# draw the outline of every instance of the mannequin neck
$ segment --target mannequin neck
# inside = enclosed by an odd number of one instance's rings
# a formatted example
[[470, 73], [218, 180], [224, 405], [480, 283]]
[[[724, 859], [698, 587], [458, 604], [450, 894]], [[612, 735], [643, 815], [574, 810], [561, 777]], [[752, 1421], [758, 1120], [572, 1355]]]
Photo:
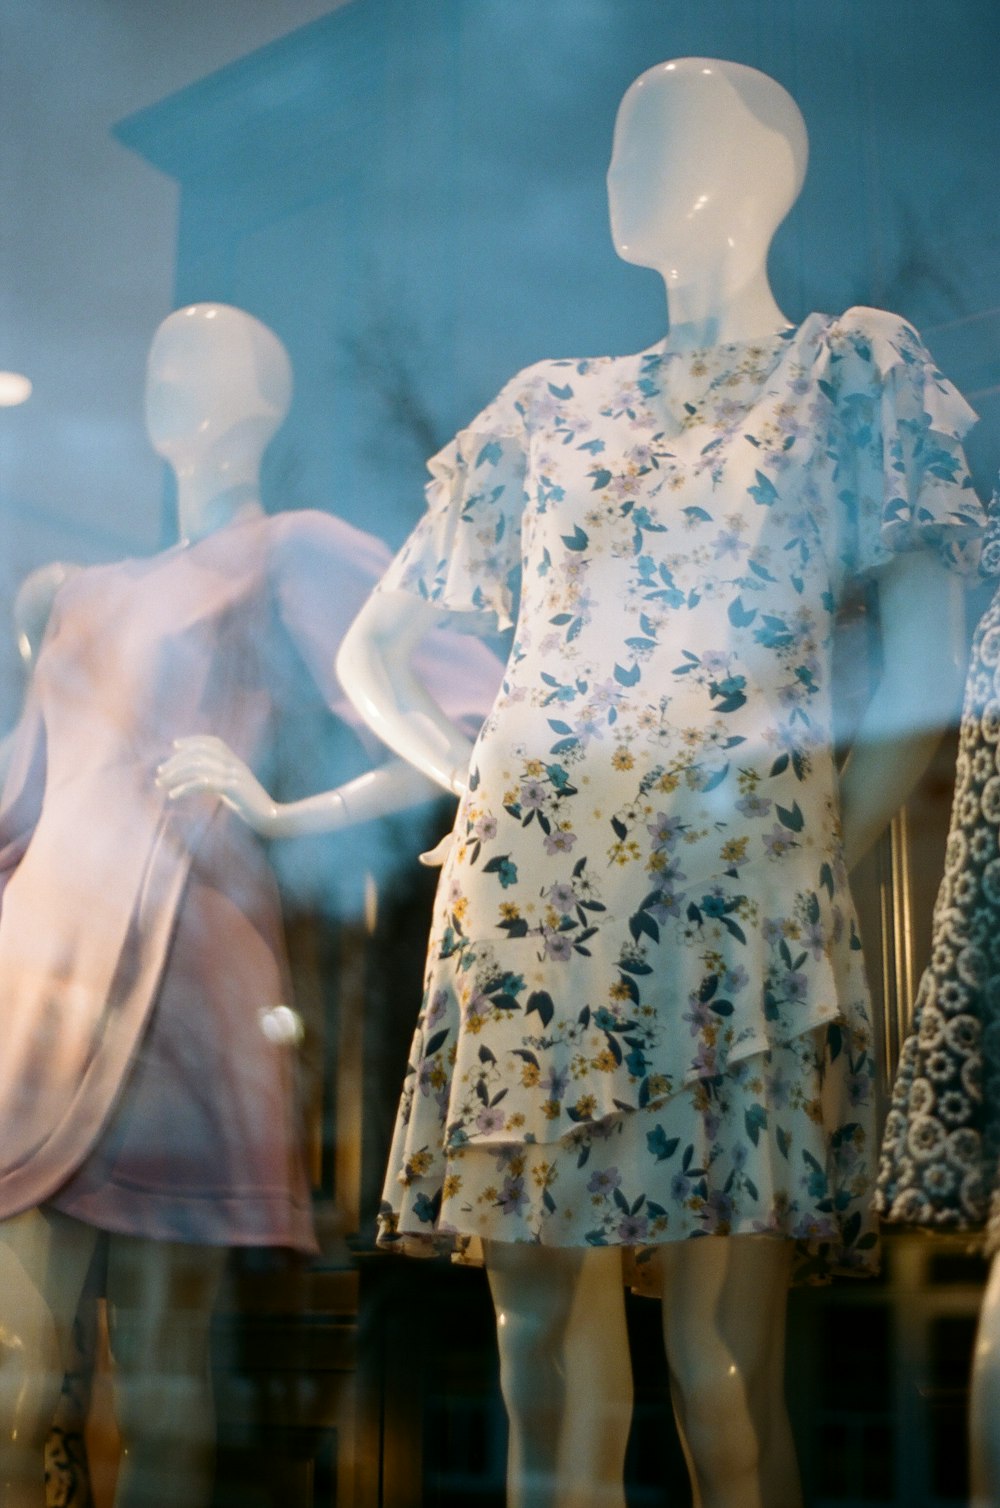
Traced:
[[792, 324], [778, 306], [771, 290], [765, 268], [762, 264], [749, 278], [735, 287], [728, 287], [724, 268], [709, 268], [707, 275], [675, 283], [670, 272], [663, 272], [668, 304], [669, 332], [666, 345], [669, 350], [683, 351], [768, 338]]
[[262, 514], [264, 510], [260, 501], [258, 468], [254, 467], [242, 475], [234, 477], [228, 467], [218, 471], [177, 471], [177, 509], [179, 536], [182, 543], [190, 543], [227, 526], [238, 518]]

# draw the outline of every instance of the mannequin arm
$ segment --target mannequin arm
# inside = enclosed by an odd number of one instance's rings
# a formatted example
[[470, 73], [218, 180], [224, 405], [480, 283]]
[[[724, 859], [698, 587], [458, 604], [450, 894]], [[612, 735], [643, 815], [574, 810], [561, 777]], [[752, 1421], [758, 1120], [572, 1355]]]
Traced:
[[439, 785], [460, 796], [465, 790], [473, 745], [467, 736], [448, 718], [415, 673], [412, 664], [413, 653], [427, 634], [450, 616], [407, 591], [375, 593], [364, 606], [345, 637], [337, 658], [337, 676], [354, 705], [382, 742]]
[[922, 551], [897, 556], [878, 577], [882, 665], [881, 674], [840, 779], [845, 858], [850, 870], [872, 846], [898, 809], [905, 803], [931, 760], [946, 727], [956, 716], [965, 652], [961, 584], [928, 552]]
[[158, 768], [156, 782], [172, 802], [192, 793], [215, 794], [258, 834], [271, 839], [337, 830], [406, 809], [433, 797], [434, 786], [405, 761], [393, 760], [337, 788], [292, 803], [275, 803], [244, 762], [221, 739], [205, 735], [175, 740], [171, 756]]

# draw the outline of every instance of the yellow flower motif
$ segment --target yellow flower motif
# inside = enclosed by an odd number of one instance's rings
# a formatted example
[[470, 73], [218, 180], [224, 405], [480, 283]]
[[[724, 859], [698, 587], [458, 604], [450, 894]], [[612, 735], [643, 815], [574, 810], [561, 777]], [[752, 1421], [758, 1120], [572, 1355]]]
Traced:
[[655, 1074], [650, 1076], [648, 1083], [650, 1101], [664, 1096], [669, 1093], [670, 1085], [670, 1079], [665, 1075], [659, 1074]]
[[543, 1116], [550, 1121], [558, 1119], [561, 1112], [560, 1102], [550, 1099], [542, 1103], [541, 1109]]
[[498, 1192], [495, 1186], [490, 1185], [484, 1188], [480, 1197], [480, 1202], [492, 1204], [497, 1202], [498, 1198]]
[[677, 789], [679, 782], [676, 772], [668, 771], [661, 776], [658, 782], [658, 789], [663, 792], [669, 794], [673, 792]]
[[508, 1169], [510, 1176], [517, 1178], [523, 1174], [525, 1165], [525, 1159], [523, 1153], [509, 1160]]
[[406, 1166], [407, 1175], [411, 1178], [419, 1177], [426, 1173], [431, 1166], [432, 1158], [429, 1150], [423, 1149], [413, 1153], [407, 1161]]
[[536, 778], [541, 776], [544, 771], [544, 767], [543, 762], [537, 759], [529, 759], [525, 765], [525, 772], [529, 777]]
[[433, 1088], [438, 1089], [442, 1088], [447, 1082], [447, 1075], [443, 1067], [440, 1063], [436, 1062], [430, 1074], [430, 1083]]
[[459, 1191], [462, 1185], [462, 1180], [460, 1175], [452, 1173], [445, 1176], [443, 1184], [443, 1197], [446, 1199], [454, 1197]]
[[574, 1107], [575, 1112], [582, 1118], [586, 1118], [592, 1116], [596, 1108], [596, 1098], [592, 1095], [582, 1095]]
[[532, 1180], [537, 1188], [542, 1189], [549, 1187], [555, 1181], [556, 1171], [554, 1165], [543, 1162], [535, 1166], [532, 1170]]
[[747, 835], [742, 837], [730, 839], [722, 846], [720, 857], [725, 861], [731, 863], [741, 862], [745, 857], [749, 839]]
[[537, 1064], [529, 1063], [524, 1063], [521, 1072], [521, 1082], [523, 1087], [530, 1088], [536, 1086], [540, 1081], [540, 1069]]
[[609, 861], [623, 866], [640, 857], [640, 852], [639, 844], [633, 839], [626, 842], [618, 841], [612, 845], [609, 851]]
[[524, 1125], [525, 1121], [525, 1117], [521, 1112], [516, 1112], [508, 1116], [508, 1127], [514, 1129], [518, 1128]]
[[520, 908], [515, 903], [509, 902], [502, 902], [499, 908], [501, 917], [506, 920], [517, 920], [520, 916]]
[[602, 1072], [613, 1072], [617, 1066], [616, 1060], [613, 1054], [609, 1048], [604, 1048], [596, 1057], [591, 1060], [591, 1066], [595, 1069]]
[[631, 992], [627, 983], [623, 980], [619, 979], [612, 984], [609, 989], [609, 995], [612, 1000], [626, 1000], [631, 998]]
[[618, 748], [612, 756], [611, 762], [613, 767], [620, 770], [628, 770], [633, 768], [635, 763], [634, 757], [628, 749], [622, 748]]
[[468, 898], [464, 896], [455, 902], [452, 908], [453, 915], [460, 920], [464, 918], [468, 909]]

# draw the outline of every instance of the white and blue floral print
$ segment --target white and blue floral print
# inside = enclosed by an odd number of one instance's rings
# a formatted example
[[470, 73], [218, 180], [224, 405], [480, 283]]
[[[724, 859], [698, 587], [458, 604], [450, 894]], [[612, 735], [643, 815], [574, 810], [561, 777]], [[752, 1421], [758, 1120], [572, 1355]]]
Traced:
[[929, 544], [959, 568], [974, 568], [982, 520], [958, 442], [973, 416], [901, 319], [859, 308], [836, 320], [818, 315], [767, 340], [675, 355], [661, 345], [636, 356], [538, 363], [515, 378], [485, 412], [430, 463], [429, 509], [383, 582], [515, 633], [502, 688], [479, 737], [437, 898], [424, 1004], [413, 1045], [386, 1190], [383, 1237], [478, 1235], [504, 1240], [640, 1245], [712, 1232], [768, 1231], [801, 1239], [817, 1263], [863, 1267], [875, 1260], [870, 1203], [873, 1069], [865, 978], [840, 843], [832, 728], [831, 655], [835, 614], [849, 584], [901, 550]]

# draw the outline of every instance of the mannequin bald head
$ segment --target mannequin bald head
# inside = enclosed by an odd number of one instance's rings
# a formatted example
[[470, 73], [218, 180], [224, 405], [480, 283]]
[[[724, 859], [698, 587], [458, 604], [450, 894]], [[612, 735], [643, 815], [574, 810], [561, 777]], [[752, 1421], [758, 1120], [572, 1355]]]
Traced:
[[254, 444], [260, 454], [285, 417], [291, 403], [292, 379], [288, 355], [275, 333], [246, 311], [225, 304], [199, 303], [177, 310], [166, 318], [157, 329], [148, 357], [146, 399], [147, 428], [154, 448], [175, 466], [214, 456], [220, 447], [238, 440], [241, 445]]
[[259, 508], [259, 473], [264, 450], [290, 409], [293, 377], [287, 352], [275, 333], [247, 312], [225, 304], [199, 303], [175, 311], [162, 322], [153, 339], [147, 365], [146, 408], [147, 429], [154, 449], [170, 463], [177, 477], [179, 522], [182, 538], [194, 538], [228, 520], [238, 509]]
[[700, 275], [708, 260], [759, 268], [775, 231], [799, 194], [805, 173], [809, 148], [803, 117], [784, 87], [758, 70], [739, 64], [704, 58], [684, 58], [657, 65], [639, 76], [624, 95], [617, 117], [608, 183], [612, 233], [617, 252], [625, 260], [660, 271], [670, 286], [681, 286]]

